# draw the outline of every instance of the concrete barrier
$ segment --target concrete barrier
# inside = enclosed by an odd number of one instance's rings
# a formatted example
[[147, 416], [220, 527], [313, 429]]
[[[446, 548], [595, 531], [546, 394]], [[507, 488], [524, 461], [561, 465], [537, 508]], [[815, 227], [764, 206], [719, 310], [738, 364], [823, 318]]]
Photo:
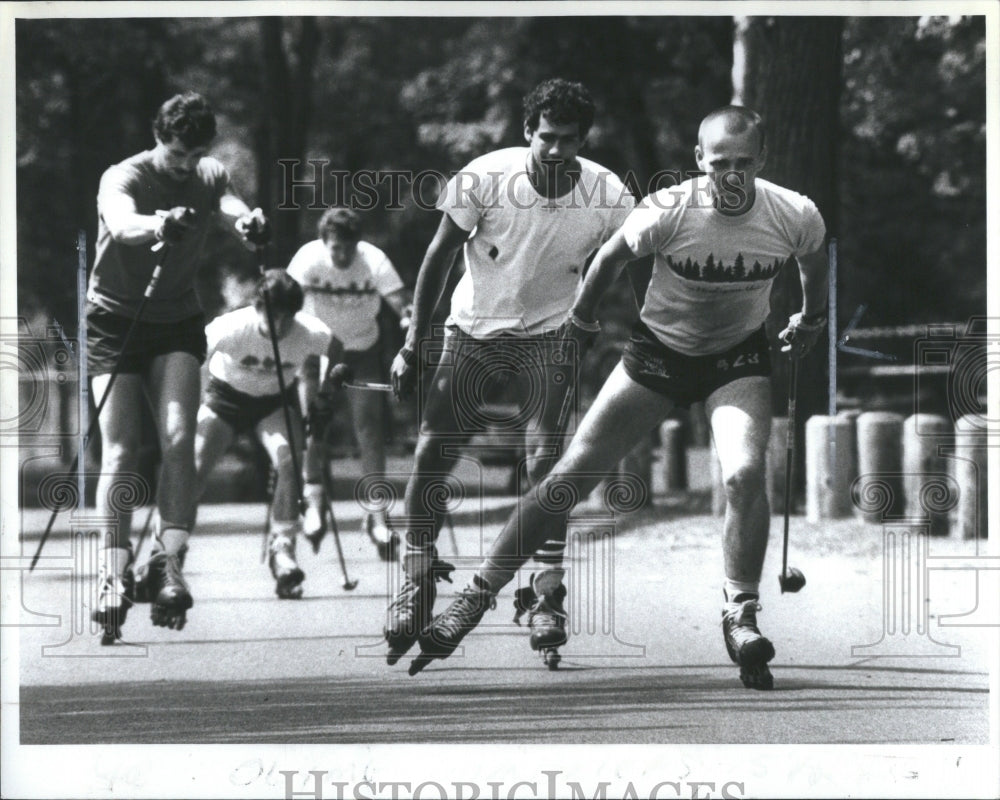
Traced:
[[855, 515], [871, 523], [881, 523], [886, 516], [899, 516], [903, 510], [902, 451], [903, 415], [886, 411], [863, 412], [856, 418], [859, 487], [853, 506]]
[[663, 481], [664, 488], [667, 492], [687, 490], [689, 486], [687, 467], [687, 450], [685, 442], [685, 433], [683, 424], [679, 420], [669, 419], [662, 423], [659, 430], [663, 460]]
[[854, 513], [850, 490], [857, 473], [856, 438], [854, 420], [851, 416], [835, 416], [815, 415], [806, 422], [805, 444], [806, 492], [806, 514], [810, 522], [849, 517]]
[[903, 490], [906, 516], [910, 518], [926, 519], [929, 525], [929, 533], [933, 536], [947, 535], [949, 531], [949, 517], [946, 509], [953, 507], [952, 499], [948, 496], [953, 485], [949, 461], [940, 452], [943, 445], [950, 444], [953, 428], [949, 420], [942, 415], [924, 414], [915, 414], [905, 419], [902, 438]]
[[952, 534], [963, 539], [986, 538], [988, 531], [987, 509], [988, 503], [987, 460], [988, 453], [986, 432], [983, 417], [976, 415], [965, 415], [955, 422], [955, 459], [953, 463], [953, 474], [958, 488], [958, 497]]

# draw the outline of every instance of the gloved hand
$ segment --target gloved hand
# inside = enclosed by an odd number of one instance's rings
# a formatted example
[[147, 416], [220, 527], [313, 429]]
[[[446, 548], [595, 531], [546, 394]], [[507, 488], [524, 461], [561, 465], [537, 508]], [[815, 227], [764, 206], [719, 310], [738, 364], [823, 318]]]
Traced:
[[815, 345], [827, 322], [826, 315], [813, 316], [808, 318], [801, 312], [796, 312], [790, 316], [787, 327], [779, 333], [779, 339], [786, 344], [780, 351], [789, 353], [791, 358], [799, 359], [808, 353]]
[[240, 217], [235, 224], [236, 229], [246, 241], [258, 247], [263, 247], [270, 241], [271, 235], [270, 224], [262, 210], [258, 207], [251, 212]]
[[403, 400], [411, 396], [415, 388], [418, 376], [417, 357], [413, 350], [404, 346], [395, 357], [390, 370], [390, 379], [394, 394], [397, 400]]
[[156, 240], [168, 244], [175, 244], [182, 240], [187, 231], [195, 226], [196, 212], [191, 208], [179, 206], [172, 208], [168, 211], [156, 211], [160, 219], [159, 224], [154, 233]]

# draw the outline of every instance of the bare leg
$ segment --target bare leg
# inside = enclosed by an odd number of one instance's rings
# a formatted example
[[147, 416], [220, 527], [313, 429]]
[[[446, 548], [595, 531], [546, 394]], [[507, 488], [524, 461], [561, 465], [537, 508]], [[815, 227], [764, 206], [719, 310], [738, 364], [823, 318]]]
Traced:
[[749, 377], [737, 380], [715, 391], [706, 401], [706, 408], [711, 424], [727, 497], [723, 547], [726, 578], [743, 583], [756, 583], [760, 579], [767, 545], [769, 529], [769, 511], [765, 481], [765, 459], [771, 424], [770, 379], [760, 377]]
[[620, 362], [606, 382], [582, 421], [566, 452], [548, 475], [522, 498], [516, 511], [508, 520], [480, 568], [479, 574], [495, 592], [512, 579], [517, 570], [546, 539], [565, 538], [565, 527], [570, 511], [629, 450], [655, 425], [662, 421], [673, 407], [673, 401], [636, 383], [626, 373]]
[[[262, 444], [268, 454], [277, 475], [272, 511], [274, 522], [298, 524], [299, 514], [298, 496], [299, 486], [293, 467], [292, 451], [289, 445], [283, 410], [278, 409], [259, 423], [256, 430]], [[301, 453], [304, 438], [301, 424], [296, 413], [292, 411], [292, 431], [296, 453]]]
[[472, 432], [462, 429], [456, 418], [454, 402], [463, 402], [462, 397], [455, 397], [454, 367], [442, 364], [438, 368], [428, 395], [415, 452], [413, 470], [407, 484], [404, 500], [404, 507], [407, 543], [417, 547], [425, 547], [436, 542], [443, 520], [443, 514], [437, 512], [429, 501], [434, 485], [450, 474], [457, 460], [456, 450], [471, 438]]
[[285, 423], [284, 411], [279, 409], [260, 422], [257, 427], [257, 433], [277, 473], [277, 478], [272, 505], [272, 521], [268, 563], [276, 583], [276, 594], [283, 599], [299, 599], [302, 595], [302, 585], [305, 575], [298, 565], [295, 557], [297, 536], [301, 529], [299, 514], [299, 483], [293, 464], [292, 445], [297, 453], [301, 451], [304, 437], [297, 413], [292, 415], [292, 442], [290, 447], [288, 428]]
[[198, 410], [195, 444], [196, 485], [199, 501], [204, 491], [208, 478], [218, 461], [225, 453], [235, 437], [232, 427], [207, 406], [203, 405]]
[[[132, 512], [114, 507], [112, 488], [118, 480], [134, 481], [138, 465], [138, 452], [141, 441], [141, 433], [136, 423], [140, 416], [144, 399], [141, 375], [123, 372], [117, 376], [101, 414], [99, 422], [102, 441], [101, 473], [96, 490], [96, 514], [100, 516], [117, 519], [117, 526], [109, 528], [105, 547], [129, 548]], [[110, 375], [96, 375], [92, 380], [94, 400], [99, 405], [109, 384]]]
[[194, 447], [200, 388], [200, 376], [198, 360], [192, 355], [184, 352], [174, 352], [155, 358], [151, 364], [149, 380], [150, 397], [161, 441], [162, 461], [158, 497], [158, 506], [161, 520], [166, 528], [167, 523], [188, 527], [192, 524], [197, 503], [196, 492]]

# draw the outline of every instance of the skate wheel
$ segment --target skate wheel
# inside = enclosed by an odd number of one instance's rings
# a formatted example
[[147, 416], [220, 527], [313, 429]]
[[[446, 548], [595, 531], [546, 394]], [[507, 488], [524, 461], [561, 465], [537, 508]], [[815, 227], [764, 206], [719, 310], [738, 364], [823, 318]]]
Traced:
[[767, 691], [773, 689], [773, 676], [769, 669], [768, 665], [766, 663], [748, 667], [742, 667], [740, 671], [740, 678], [745, 688]]
[[558, 666], [561, 661], [561, 657], [556, 648], [545, 648], [541, 651], [543, 662], [550, 671], [554, 671], [558, 669]]

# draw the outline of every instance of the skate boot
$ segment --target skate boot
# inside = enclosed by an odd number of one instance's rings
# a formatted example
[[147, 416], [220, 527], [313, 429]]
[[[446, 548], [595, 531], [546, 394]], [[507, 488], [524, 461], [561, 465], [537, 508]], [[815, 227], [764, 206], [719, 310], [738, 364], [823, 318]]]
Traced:
[[761, 608], [757, 596], [742, 594], [737, 596], [733, 602], [727, 602], [722, 612], [722, 625], [725, 644], [731, 660], [740, 667], [740, 677], [745, 687], [761, 690], [773, 689], [773, 678], [767, 664], [776, 655], [772, 643], [761, 634], [757, 626], [756, 614]]
[[567, 642], [566, 626], [567, 618], [563, 604], [566, 594], [566, 588], [561, 581], [561, 573], [554, 570], [547, 570], [532, 576], [530, 585], [517, 590], [514, 603], [516, 611], [513, 621], [519, 624], [522, 616], [528, 614], [528, 625], [531, 632], [530, 641], [532, 649], [540, 653], [545, 664], [551, 670], [557, 669], [562, 658], [557, 649]]
[[143, 577], [145, 595], [149, 598], [151, 605], [150, 617], [154, 625], [180, 631], [186, 623], [186, 611], [193, 606], [193, 600], [188, 587], [182, 575], [180, 553], [174, 555], [161, 550], [152, 553], [148, 562], [140, 570]]
[[403, 558], [404, 582], [389, 606], [384, 636], [388, 644], [387, 664], [392, 666], [416, 643], [424, 627], [430, 622], [437, 591], [435, 583], [442, 580], [452, 583], [451, 574], [455, 569], [454, 565], [437, 559], [437, 550], [433, 545], [426, 549], [408, 551]]
[[272, 575], [276, 581], [275, 592], [280, 599], [301, 599], [303, 592], [301, 584], [305, 577], [303, 570], [299, 567], [295, 559], [295, 543], [294, 538], [284, 535], [274, 535], [269, 546], [269, 555], [268, 564]]
[[[138, 568], [136, 572], [134, 595], [133, 599], [135, 603], [151, 603], [156, 597], [162, 587], [162, 569], [156, 568], [150, 570], [150, 564], [163, 565], [157, 557], [163, 553], [162, 548], [156, 545], [151, 552], [149, 561]], [[180, 548], [177, 554], [178, 565], [183, 569], [188, 548], [187, 543]]]
[[395, 531], [391, 531], [383, 517], [378, 518], [373, 514], [367, 514], [365, 524], [368, 537], [376, 547], [381, 561], [398, 561], [398, 554], [399, 538]]
[[435, 658], [443, 659], [452, 654], [464, 637], [478, 625], [486, 611], [496, 607], [496, 594], [476, 575], [444, 612], [434, 618], [422, 632], [419, 638], [421, 653], [412, 661], [408, 671], [412, 677], [421, 671]]
[[305, 494], [306, 508], [303, 517], [303, 532], [305, 537], [309, 542], [314, 554], [318, 554], [321, 543], [327, 532], [324, 510], [325, 498], [321, 489], [318, 493], [307, 484]]
[[122, 638], [121, 628], [126, 618], [129, 608], [133, 605], [135, 582], [132, 566], [132, 550], [121, 548], [121, 557], [127, 558], [127, 563], [121, 577], [117, 576], [113, 570], [102, 564], [99, 572], [97, 604], [91, 615], [91, 619], [102, 626], [101, 645], [110, 645]]

